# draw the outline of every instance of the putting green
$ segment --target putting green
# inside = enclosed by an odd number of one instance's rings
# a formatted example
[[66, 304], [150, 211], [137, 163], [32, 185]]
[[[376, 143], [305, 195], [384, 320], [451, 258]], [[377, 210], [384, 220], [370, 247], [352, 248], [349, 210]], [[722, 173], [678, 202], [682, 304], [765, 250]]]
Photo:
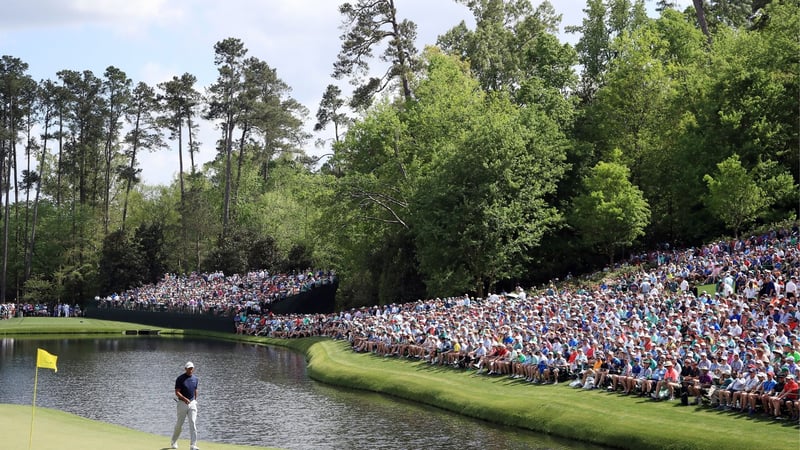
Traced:
[[[16, 405], [0, 404], [0, 433], [3, 437], [0, 443], [0, 448], [19, 450], [30, 449], [89, 450], [101, 450], [164, 449], [169, 448], [169, 437], [150, 434], [119, 426], [91, 420], [53, 409], [37, 407], [32, 421], [32, 409], [30, 405]], [[230, 450], [255, 449], [260, 447], [245, 446], [198, 441], [198, 446], [203, 450]], [[179, 448], [188, 449], [189, 441], [183, 438], [179, 443]]]

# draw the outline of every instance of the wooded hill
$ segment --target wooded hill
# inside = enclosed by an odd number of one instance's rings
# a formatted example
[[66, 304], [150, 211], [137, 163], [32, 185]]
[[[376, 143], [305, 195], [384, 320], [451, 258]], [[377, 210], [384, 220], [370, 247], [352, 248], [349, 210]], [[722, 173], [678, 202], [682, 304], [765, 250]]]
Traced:
[[[166, 272], [208, 271], [241, 272], [263, 268], [283, 272], [310, 267], [336, 269], [341, 281], [341, 306], [402, 301], [472, 292], [478, 295], [516, 283], [526, 285], [570, 272], [577, 273], [620, 260], [640, 249], [684, 246], [722, 235], [736, 236], [750, 226], [798, 217], [799, 196], [800, 1], [693, 1], [699, 9], [676, 10], [669, 2], [657, 1], [658, 18], [648, 17], [643, 0], [587, 0], [584, 23], [568, 30], [580, 37], [575, 46], [558, 41], [559, 14], [549, 2], [535, 7], [527, 0], [462, 0], [476, 16], [474, 28], [460, 22], [424, 49], [415, 48], [416, 26], [392, 0], [358, 1], [339, 6], [345, 28], [339, 55], [331, 55], [333, 75], [316, 115], [316, 128], [333, 134], [323, 161], [304, 152], [311, 137], [304, 131], [306, 108], [291, 97], [289, 85], [268, 62], [249, 55], [243, 39], [227, 38], [214, 46], [217, 81], [202, 90], [190, 72], [154, 86], [135, 81], [113, 66], [101, 74], [64, 70], [39, 83], [30, 77], [24, 55], [4, 56], [0, 62], [0, 162], [3, 238], [0, 301], [77, 302], [159, 279]], [[139, 158], [144, 151], [178, 151], [177, 178], [168, 187], [141, 184]], [[220, 124], [217, 142], [197, 142], [197, 126], [207, 120]], [[201, 146], [214, 146], [217, 158], [199, 168], [193, 157]]]

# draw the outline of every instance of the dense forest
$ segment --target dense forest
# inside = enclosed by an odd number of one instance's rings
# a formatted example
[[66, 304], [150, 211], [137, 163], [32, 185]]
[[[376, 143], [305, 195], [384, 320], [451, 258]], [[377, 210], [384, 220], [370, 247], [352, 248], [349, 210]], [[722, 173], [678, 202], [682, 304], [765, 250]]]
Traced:
[[[518, 283], [529, 285], [565, 273], [580, 273], [620, 261], [641, 250], [691, 245], [719, 236], [735, 237], [756, 225], [797, 218], [800, 206], [800, 0], [697, 0], [683, 12], [667, 1], [653, 2], [657, 17], [649, 17], [643, 0], [587, 0], [582, 25], [568, 28], [577, 38], [575, 46], [559, 41], [560, 16], [548, 1], [535, 6], [528, 0], [459, 0], [475, 15], [473, 28], [462, 21], [422, 49], [416, 47], [416, 25], [394, 0], [359, 0], [339, 6], [343, 22], [340, 54], [331, 56], [332, 75], [315, 116], [315, 131], [328, 131], [324, 157], [309, 156], [308, 109], [291, 97], [291, 87], [268, 62], [248, 54], [244, 39], [230, 37], [214, 45], [215, 83], [202, 88], [190, 72], [154, 86], [134, 81], [113, 65], [100, 74], [63, 70], [40, 82], [30, 78], [24, 55], [2, 56], [0, 63], [0, 224], [2, 228], [0, 301], [78, 302], [160, 279], [166, 272], [333, 269], [339, 274], [341, 307], [470, 293], [480, 295]], [[140, 181], [142, 153], [177, 151], [180, 165], [170, 186], [148, 186]], [[216, 142], [198, 142], [197, 129], [203, 122], [213, 122], [220, 133]], [[194, 159], [201, 146], [214, 146], [216, 158], [200, 167]]]

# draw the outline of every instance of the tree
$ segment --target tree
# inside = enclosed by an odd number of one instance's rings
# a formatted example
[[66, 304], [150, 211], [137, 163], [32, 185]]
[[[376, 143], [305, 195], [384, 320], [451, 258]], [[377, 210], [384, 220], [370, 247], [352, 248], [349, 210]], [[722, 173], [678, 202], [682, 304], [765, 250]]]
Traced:
[[124, 230], [119, 230], [111, 233], [104, 239], [98, 268], [99, 286], [102, 294], [106, 295], [115, 292], [120, 292], [141, 284], [146, 280], [148, 274], [140, 250], [127, 236]]
[[[416, 24], [408, 20], [399, 20], [394, 0], [359, 0], [354, 3], [343, 3], [338, 10], [344, 17], [342, 27], [345, 33], [341, 35], [342, 47], [334, 64], [332, 76], [337, 79], [351, 77], [356, 86], [349, 106], [357, 109], [369, 106], [375, 94], [381, 92], [393, 81], [399, 82], [404, 100], [410, 100], [412, 95], [410, 76], [417, 68], [417, 51], [414, 45], [416, 37]], [[382, 76], [372, 77], [362, 83], [361, 78], [369, 73], [369, 62], [377, 44], [389, 40], [380, 58], [389, 64]]]
[[[198, 130], [198, 125], [194, 120], [198, 113], [197, 109], [201, 99], [201, 94], [195, 90], [194, 86], [197, 80], [195, 76], [185, 72], [181, 77], [173, 76], [172, 80], [159, 84], [158, 88], [163, 92], [158, 97], [162, 114], [159, 120], [170, 131], [170, 138], [178, 141], [178, 175], [180, 198], [180, 225], [182, 242], [186, 242], [188, 238], [187, 225], [187, 216], [191, 213], [187, 209], [185, 175], [183, 150], [184, 125], [188, 139], [188, 149], [190, 160], [190, 175], [194, 175], [196, 171], [194, 160], [194, 154], [198, 149], [199, 144], [195, 137]], [[188, 258], [187, 254], [182, 254], [180, 260], [184, 261]], [[186, 247], [181, 248], [186, 252]]]
[[662, 14], [664, 10], [669, 9], [674, 9], [677, 7], [677, 3], [675, 1], [665, 0], [657, 0], [656, 3], [656, 11]]
[[707, 71], [712, 83], [706, 98], [704, 116], [698, 118], [709, 135], [709, 142], [725, 151], [707, 165], [706, 172], [713, 170], [713, 165], [736, 152], [746, 167], [755, 167], [759, 160], [773, 160], [788, 168], [796, 180], [800, 180], [800, 155], [798, 119], [800, 83], [800, 66], [797, 62], [797, 56], [800, 52], [800, 42], [797, 38], [797, 31], [800, 27], [800, 5], [796, 2], [774, 2], [766, 8], [771, 20], [764, 28], [753, 31], [721, 32], [717, 34]]
[[710, 0], [710, 10], [712, 17], [714, 23], [736, 28], [744, 27], [750, 24], [752, 15], [755, 11], [753, 1], [751, 0]]
[[[238, 146], [238, 162], [234, 193], [234, 202], [238, 202], [238, 194], [243, 165], [250, 160], [257, 165], [265, 183], [269, 178], [269, 168], [273, 158], [285, 155], [292, 157], [303, 154], [302, 147], [309, 136], [302, 128], [308, 112], [304, 106], [290, 96], [291, 89], [267, 63], [256, 58], [249, 58], [244, 62], [243, 81], [243, 91], [238, 103], [238, 120], [241, 133]], [[245, 149], [252, 148], [252, 156], [246, 157]]]
[[551, 4], [545, 0], [535, 9], [529, 0], [500, 1], [492, 0], [460, 0], [472, 10], [476, 25], [475, 30], [468, 30], [464, 21], [438, 38], [437, 43], [445, 52], [458, 56], [469, 63], [471, 71], [478, 79], [482, 88], [486, 91], [505, 90], [513, 95], [527, 83], [537, 80], [540, 89], [552, 89], [562, 94], [574, 90], [575, 77], [573, 66], [577, 64], [577, 57], [571, 46], [559, 43], [556, 35], [561, 19], [555, 12]]
[[189, 73], [185, 73], [179, 77], [175, 76], [169, 81], [161, 83], [157, 86], [162, 93], [158, 95], [162, 115], [160, 119], [170, 132], [170, 139], [176, 139], [178, 143], [179, 179], [181, 198], [181, 203], [184, 204], [185, 190], [185, 173], [183, 158], [183, 146], [184, 126], [186, 127], [190, 160], [190, 173], [195, 173], [194, 154], [197, 149], [197, 143], [195, 137], [198, 127], [194, 120], [197, 115], [197, 108], [201, 99], [201, 94], [193, 88], [197, 80], [195, 76]]
[[418, 156], [419, 173], [410, 203], [412, 231], [421, 272], [431, 295], [451, 295], [466, 291], [474, 291], [481, 295], [500, 281], [522, 275], [542, 237], [560, 220], [560, 216], [550, 201], [564, 172], [565, 140], [556, 124], [534, 106], [521, 107], [514, 104], [506, 94], [487, 94], [477, 88], [477, 83], [454, 58], [430, 52], [425, 76], [416, 90], [418, 99], [408, 110], [408, 128], [417, 145], [428, 150]]
[[117, 145], [120, 132], [122, 128], [122, 120], [126, 113], [130, 102], [132, 80], [121, 70], [113, 66], [109, 66], [104, 73], [104, 79], [102, 83], [105, 108], [105, 142], [103, 152], [103, 173], [104, 177], [103, 202], [103, 233], [108, 233], [110, 219], [109, 214], [112, 191], [112, 175], [114, 168], [114, 163], [118, 153]]
[[51, 137], [51, 128], [54, 124], [57, 112], [57, 87], [52, 81], [48, 80], [40, 83], [37, 93], [40, 118], [43, 131], [41, 136], [42, 140], [38, 162], [39, 172], [35, 183], [36, 187], [32, 208], [32, 214], [30, 236], [27, 240], [27, 246], [25, 254], [25, 264], [24, 279], [28, 280], [32, 273], [32, 265], [33, 257], [36, 246], [36, 235], [39, 218], [39, 204], [42, 184], [47, 175], [47, 169], [48, 143]]
[[244, 62], [247, 50], [241, 40], [234, 38], [228, 38], [215, 44], [214, 49], [215, 53], [214, 62], [218, 70], [218, 79], [209, 89], [210, 95], [206, 119], [219, 120], [222, 131], [222, 135], [218, 149], [224, 160], [223, 178], [224, 182], [224, 190], [222, 206], [222, 221], [221, 242], [226, 242], [225, 238], [229, 230], [231, 211], [232, 167], [233, 133], [237, 125], [238, 105], [237, 99], [241, 95], [243, 78]]
[[762, 188], [758, 186], [753, 177], [742, 165], [738, 155], [734, 155], [717, 164], [717, 172], [715, 176], [707, 174], [703, 176], [708, 188], [708, 194], [706, 198], [706, 203], [713, 214], [733, 230], [734, 236], [738, 239], [739, 232], [746, 225], [754, 220], [764, 208], [768, 207], [768, 200]]
[[330, 83], [327, 87], [320, 102], [316, 116], [317, 121], [314, 126], [314, 131], [317, 132], [324, 130], [329, 124], [333, 124], [334, 128], [334, 143], [340, 142], [343, 135], [350, 120], [342, 110], [345, 104], [345, 100], [341, 97], [342, 93], [340, 88]]
[[68, 93], [68, 134], [62, 166], [70, 186], [77, 194], [77, 202], [81, 207], [97, 205], [101, 186], [98, 182], [100, 176], [103, 172], [98, 165], [104, 159], [99, 150], [104, 148], [104, 101], [102, 97], [102, 81], [90, 71], [80, 72], [65, 70], [57, 73]]
[[163, 226], [159, 223], [155, 223], [148, 224], [141, 224], [136, 230], [133, 241], [133, 251], [141, 255], [142, 265], [141, 282], [148, 283], [154, 284], [161, 280], [166, 270], [166, 258], [164, 244], [164, 235]]
[[770, 207], [763, 210], [760, 218], [766, 223], [778, 222], [797, 215], [795, 208], [800, 204], [800, 191], [789, 170], [781, 166], [778, 162], [770, 160], [759, 160], [758, 164], [752, 169], [751, 174], [757, 185], [762, 188], [767, 203]]
[[[609, 162], [602, 161], [593, 167], [591, 174], [584, 179], [584, 192], [574, 199], [570, 222], [578, 231], [582, 239], [587, 245], [598, 249], [606, 254], [613, 266], [615, 251], [629, 246], [638, 238], [643, 236], [650, 219], [649, 207], [640, 190], [629, 181], [629, 170], [623, 165], [613, 160]], [[619, 158], [619, 151], [611, 157]]]
[[643, 0], [636, 0], [633, 4], [628, 0], [610, 0], [607, 5], [603, 0], [587, 0], [587, 7], [583, 10], [585, 16], [580, 26], [571, 26], [564, 29], [569, 33], [580, 33], [581, 37], [576, 45], [579, 63], [584, 67], [581, 77], [580, 95], [585, 102], [591, 101], [598, 89], [605, 84], [605, 73], [610, 62], [616, 57], [611, 47], [614, 38], [624, 33], [633, 31], [648, 21], [644, 7]]
[[0, 60], [0, 178], [2, 185], [0, 192], [3, 196], [3, 205], [2, 222], [3, 228], [2, 241], [2, 271], [0, 275], [0, 301], [5, 300], [7, 284], [8, 261], [15, 258], [10, 255], [9, 236], [11, 219], [10, 214], [11, 209], [10, 190], [12, 185], [17, 189], [16, 176], [16, 158], [17, 150], [16, 143], [21, 138], [20, 134], [24, 129], [24, 122], [28, 110], [33, 107], [33, 102], [36, 83], [27, 75], [28, 65], [20, 59], [5, 55]]
[[122, 228], [124, 231], [127, 214], [128, 199], [132, 186], [139, 181], [138, 176], [140, 171], [137, 167], [137, 155], [142, 150], [156, 150], [164, 146], [162, 133], [158, 121], [159, 105], [153, 88], [144, 83], [139, 82], [131, 94], [130, 105], [127, 115], [127, 120], [131, 128], [125, 137], [126, 149], [125, 153], [128, 157], [129, 163], [125, 166], [121, 166], [119, 172], [120, 176], [126, 183], [122, 220]]

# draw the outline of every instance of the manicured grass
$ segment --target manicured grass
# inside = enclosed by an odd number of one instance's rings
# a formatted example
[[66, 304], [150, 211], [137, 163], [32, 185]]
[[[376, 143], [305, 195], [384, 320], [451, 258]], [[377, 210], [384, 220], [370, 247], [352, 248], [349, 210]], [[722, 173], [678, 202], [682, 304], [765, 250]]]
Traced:
[[[430, 405], [488, 421], [617, 448], [648, 449], [800, 449], [800, 431], [795, 424], [693, 406], [681, 407], [677, 401], [658, 402], [599, 391], [576, 390], [565, 385], [551, 386], [537, 386], [504, 377], [491, 377], [406, 359], [386, 358], [352, 352], [346, 343], [320, 338], [285, 340], [192, 330], [185, 330], [184, 335], [282, 346], [306, 353], [310, 378], [329, 384], [383, 393]], [[42, 319], [50, 331], [59, 327], [46, 322], [72, 319]], [[98, 323], [98, 329], [112, 329], [115, 323]], [[0, 335], [12, 327], [0, 320]], [[0, 433], [9, 431], [0, 420]], [[123, 324], [119, 330], [131, 329], [132, 324]], [[135, 329], [154, 328], [136, 325]], [[31, 327], [26, 333], [36, 331]]]
[[121, 334], [131, 330], [147, 330], [160, 329], [167, 333], [173, 333], [177, 330], [167, 329], [145, 325], [123, 322], [99, 320], [95, 319], [74, 317], [68, 318], [40, 317], [24, 317], [5, 320], [0, 320], [0, 335], [12, 334], [17, 335], [33, 334], [37, 335], [50, 334]]
[[[150, 434], [119, 426], [91, 420], [53, 409], [37, 407], [33, 419], [33, 434], [31, 440], [31, 427], [32, 409], [30, 405], [16, 405], [0, 404], [0, 433], [3, 437], [0, 443], [0, 448], [22, 450], [29, 448], [36, 449], [88, 450], [165, 449], [169, 447], [169, 437]], [[257, 447], [199, 441], [198, 446], [204, 450], [234, 450], [253, 449]], [[181, 439], [178, 446], [183, 449], [189, 449], [189, 440]]]
[[489, 421], [618, 448], [723, 449], [800, 449], [800, 432], [796, 425], [694, 406], [680, 407], [678, 401], [658, 402], [599, 391], [576, 390], [564, 384], [555, 386], [538, 386], [505, 377], [493, 377], [394, 358], [382, 358], [367, 354], [355, 354], [345, 344], [326, 340], [310, 348], [309, 372], [312, 378], [332, 384], [383, 392]]

